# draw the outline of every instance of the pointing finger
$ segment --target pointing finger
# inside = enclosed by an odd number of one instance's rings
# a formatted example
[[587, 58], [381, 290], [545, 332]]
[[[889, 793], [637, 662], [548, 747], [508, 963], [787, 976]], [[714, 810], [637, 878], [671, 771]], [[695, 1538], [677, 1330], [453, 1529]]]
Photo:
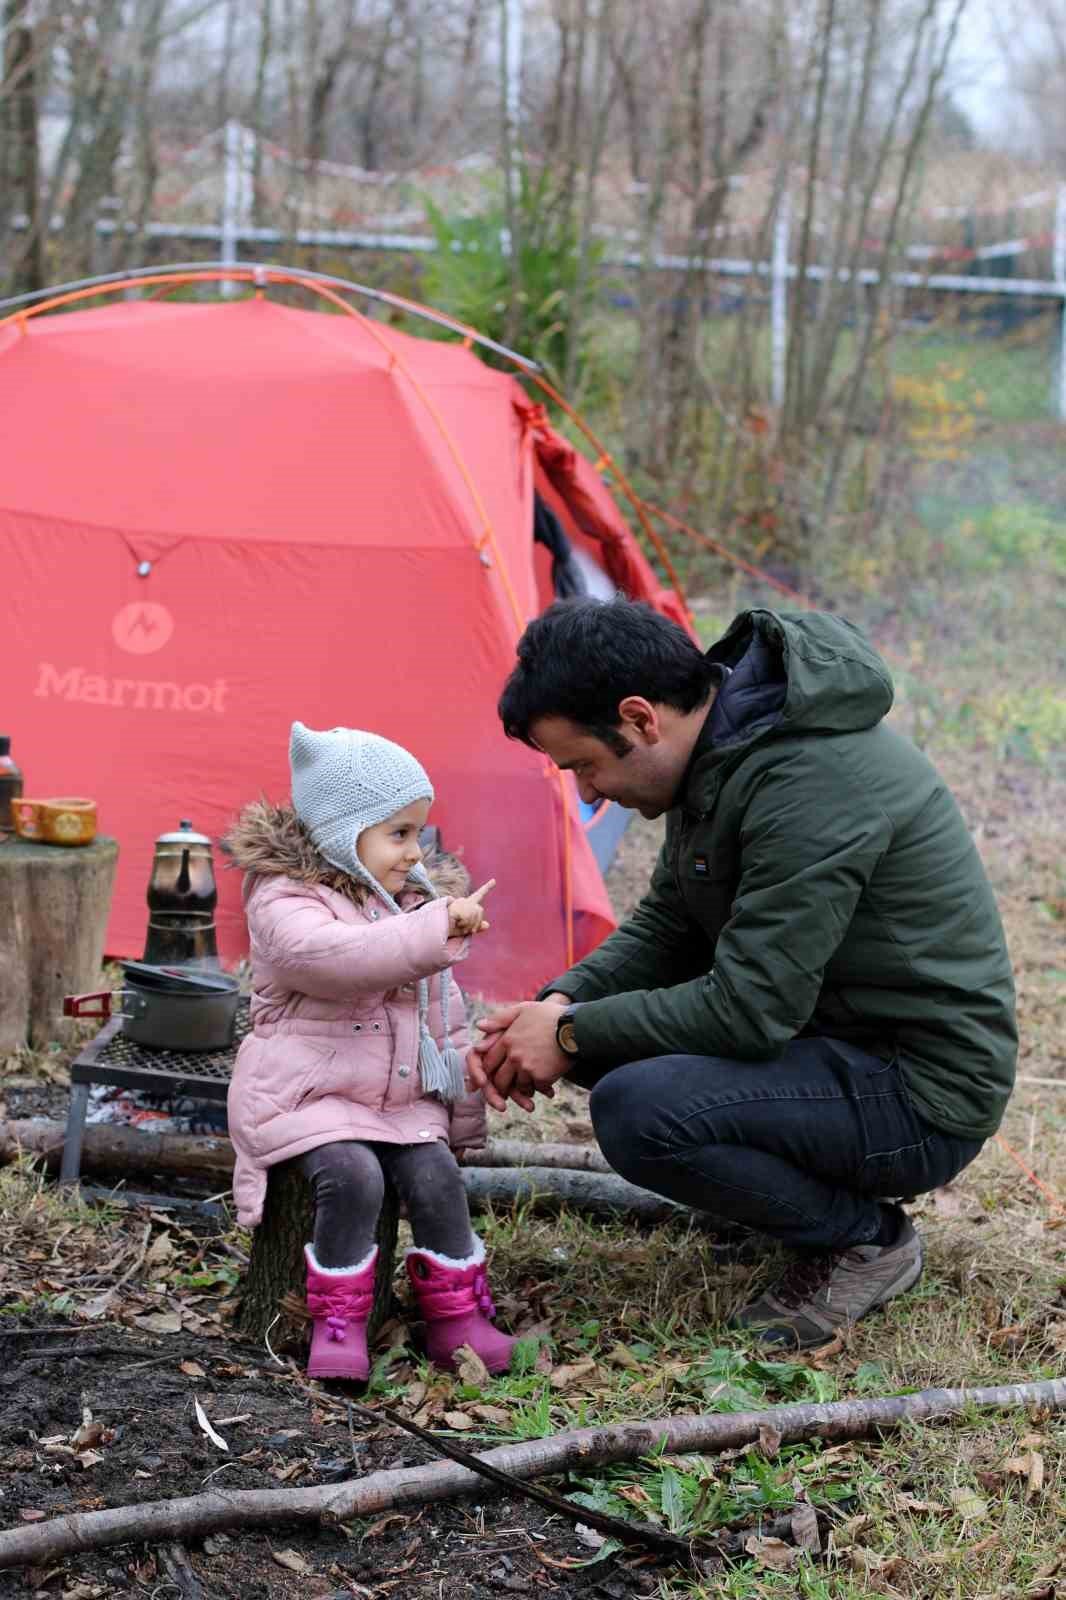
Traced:
[[487, 893], [491, 891], [496, 885], [496, 881], [493, 877], [471, 894], [468, 898], [480, 904]]

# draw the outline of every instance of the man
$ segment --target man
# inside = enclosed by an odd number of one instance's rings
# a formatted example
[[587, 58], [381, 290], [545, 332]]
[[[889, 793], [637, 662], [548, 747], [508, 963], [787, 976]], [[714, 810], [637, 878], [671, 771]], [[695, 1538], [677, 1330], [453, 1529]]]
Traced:
[[775, 1345], [813, 1346], [915, 1284], [923, 1270], [920, 1238], [897, 1200], [947, 1183], [998, 1127], [1013, 1083], [1016, 1043], [1011, 970], [994, 898], [972, 840], [950, 793], [924, 755], [883, 720], [894, 698], [888, 669], [858, 628], [829, 614], [743, 613], [706, 655], [675, 625], [641, 604], [558, 602], [527, 628], [499, 707], [505, 730], [574, 772], [583, 800], [612, 799], [652, 819], [666, 812], [666, 837], [647, 893], [633, 915], [589, 957], [547, 986], [539, 999], [488, 1017], [474, 1073], [498, 1110], [509, 1096], [527, 1108], [564, 1075], [592, 1089], [590, 1117], [611, 1166], [635, 1183], [778, 1240], [794, 1253], [784, 1277], [740, 1313], [737, 1322]]

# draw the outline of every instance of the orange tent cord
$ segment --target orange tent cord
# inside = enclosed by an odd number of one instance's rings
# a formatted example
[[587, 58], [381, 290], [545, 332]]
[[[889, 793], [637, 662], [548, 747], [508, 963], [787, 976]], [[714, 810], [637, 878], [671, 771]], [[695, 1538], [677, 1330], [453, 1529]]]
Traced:
[[799, 602], [806, 608], [811, 608], [812, 602], [804, 595], [743, 558], [734, 554], [710, 536], [690, 526], [671, 514], [645, 501], [645, 509], [668, 525], [708, 548], [725, 560], [737, 566], [752, 576], [776, 589], [783, 594]]
[[1056, 1195], [1037, 1175], [1001, 1134], [996, 1133], [995, 1140], [1015, 1163], [1026, 1177], [1043, 1195], [1054, 1210], [1066, 1215], [1066, 1205]]

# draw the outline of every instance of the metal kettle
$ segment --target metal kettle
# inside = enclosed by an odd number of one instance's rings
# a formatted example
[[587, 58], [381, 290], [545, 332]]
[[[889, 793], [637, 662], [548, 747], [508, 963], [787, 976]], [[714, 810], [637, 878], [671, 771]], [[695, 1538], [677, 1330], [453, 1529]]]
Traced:
[[162, 834], [155, 842], [153, 864], [147, 891], [149, 918], [143, 961], [157, 965], [191, 964], [220, 967], [214, 916], [218, 896], [210, 838], [193, 830], [191, 822], [183, 818], [177, 831]]

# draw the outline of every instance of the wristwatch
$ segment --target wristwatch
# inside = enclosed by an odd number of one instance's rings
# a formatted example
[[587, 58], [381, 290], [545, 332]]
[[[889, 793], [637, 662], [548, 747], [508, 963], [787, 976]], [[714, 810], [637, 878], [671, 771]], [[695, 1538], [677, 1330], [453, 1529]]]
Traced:
[[576, 1057], [579, 1051], [574, 1024], [574, 1019], [577, 1009], [577, 1005], [570, 1005], [562, 1010], [557, 1021], [556, 1032], [556, 1041], [558, 1046], [563, 1053], [571, 1057]]

